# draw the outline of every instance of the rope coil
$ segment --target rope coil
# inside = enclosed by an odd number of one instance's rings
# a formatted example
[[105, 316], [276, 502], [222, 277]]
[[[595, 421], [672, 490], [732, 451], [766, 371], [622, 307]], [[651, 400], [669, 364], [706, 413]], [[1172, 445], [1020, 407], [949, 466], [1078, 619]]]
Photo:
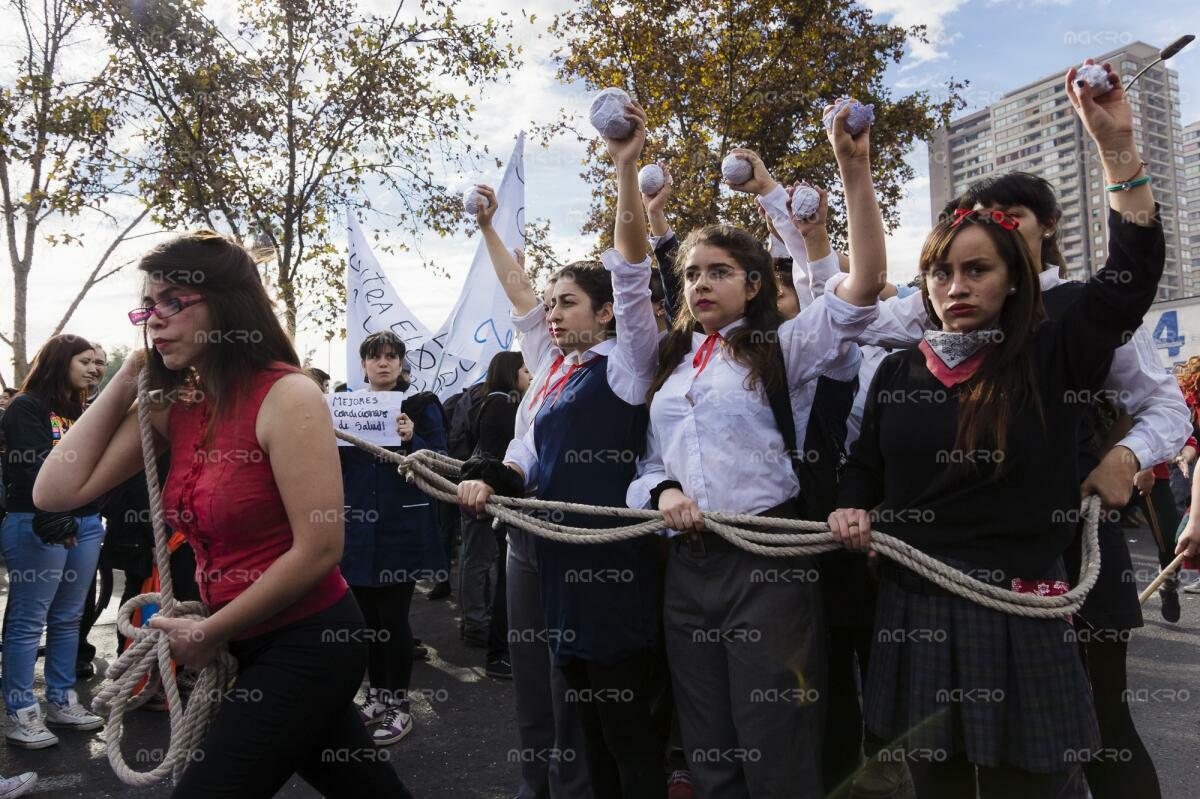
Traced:
[[[159, 614], [169, 618], [205, 619], [208, 610], [199, 602], [177, 602], [174, 597], [167, 529], [163, 511], [150, 414], [151, 394], [148, 385], [148, 370], [142, 369], [139, 374], [138, 421], [148, 489], [154, 538], [154, 550], [161, 588], [159, 592], [138, 595], [125, 603], [118, 610], [117, 627], [132, 643], [105, 672], [107, 682], [92, 701], [93, 712], [108, 716], [105, 739], [107, 755], [116, 776], [130, 786], [144, 786], [156, 783], [169, 774], [176, 783], [192, 759], [212, 720], [221, 695], [238, 671], [236, 661], [224, 647], [213, 662], [202, 669], [185, 709], [180, 697], [168, 636], [164, 631], [146, 626], [133, 626], [131, 618], [133, 612], [148, 605], [157, 605]], [[128, 765], [121, 748], [124, 731], [123, 714], [146, 702], [155, 692], [154, 670], [167, 696], [170, 724], [168, 747], [161, 761], [149, 771], [138, 771]]]
[[[160, 592], [139, 595], [121, 605], [116, 626], [132, 643], [105, 672], [107, 682], [93, 700], [93, 711], [108, 716], [106, 751], [115, 774], [128, 785], [146, 787], [170, 775], [176, 783], [192, 760], [211, 722], [222, 695], [237, 674], [236, 660], [223, 648], [215, 661], [203, 668], [184, 709], [180, 696], [166, 632], [131, 623], [134, 611], [155, 604], [164, 617], [202, 620], [209, 614], [201, 602], [178, 602], [174, 597], [168, 538], [155, 455], [147, 369], [139, 373], [138, 419], [152, 518], [155, 558], [161, 585]], [[1085, 522], [1079, 582], [1069, 591], [1056, 597], [1017, 593], [976, 579], [884, 533], [872, 531], [874, 550], [952, 593], [996, 611], [1033, 618], [1062, 619], [1078, 611], [1099, 575], [1098, 530], [1100, 499], [1091, 495], [1081, 503]], [[667, 530], [659, 511], [599, 506], [493, 495], [487, 503], [494, 520], [551, 540], [575, 544], [613, 543]], [[745, 551], [774, 558], [812, 555], [843, 548], [823, 522], [705, 511], [705, 527]], [[155, 671], [167, 696], [171, 734], [162, 762], [147, 772], [129, 767], [121, 748], [125, 712], [141, 705], [153, 695]], [[339, 430], [336, 436], [384, 460], [397, 464], [399, 472], [433, 498], [457, 504], [457, 482], [463, 462], [427, 449], [408, 455], [391, 451]], [[581, 528], [549, 521], [553, 514], [566, 513], [629, 519], [631, 524], [609, 528]]]
[[[872, 549], [953, 594], [999, 612], [1033, 618], [1062, 619], [1078, 611], [1099, 576], [1098, 528], [1100, 504], [1099, 496], [1085, 497], [1081, 506], [1085, 523], [1079, 580], [1068, 592], [1054, 596], [1019, 593], [974, 578], [886, 533], [872, 530]], [[613, 543], [667, 530], [659, 511], [610, 507], [493, 495], [488, 500], [488, 511], [497, 521], [554, 541], [576, 544]], [[790, 557], [812, 555], [843, 548], [824, 522], [713, 512], [703, 512], [705, 528], [750, 553], [774, 557]], [[423, 450], [407, 455], [394, 452], [338, 430], [336, 436], [384, 460], [396, 463], [400, 472], [429, 496], [457, 504], [457, 479], [462, 462], [438, 452]], [[549, 521], [557, 513], [575, 513], [632, 520], [632, 524], [609, 528], [580, 528]], [[764, 527], [792, 532], [783, 533], [752, 529]]]

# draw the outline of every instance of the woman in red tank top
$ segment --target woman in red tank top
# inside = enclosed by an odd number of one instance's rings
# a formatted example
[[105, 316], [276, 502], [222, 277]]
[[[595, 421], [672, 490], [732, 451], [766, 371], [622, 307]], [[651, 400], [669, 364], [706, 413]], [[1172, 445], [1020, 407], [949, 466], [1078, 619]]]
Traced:
[[134, 403], [138, 369], [149, 368], [152, 386], [163, 390], [165, 400], [151, 412], [160, 451], [170, 450], [170, 468], [162, 499], [169, 525], [185, 533], [197, 557], [197, 583], [210, 615], [202, 621], [154, 617], [149, 624], [170, 634], [172, 654], [180, 665], [203, 668], [225, 644], [240, 663], [236, 687], [225, 696], [200, 752], [174, 791], [174, 797], [270, 797], [297, 772], [325, 796], [410, 796], [393, 769], [377, 755], [353, 704], [366, 663], [362, 616], [338, 569], [344, 536], [342, 483], [331, 419], [319, 387], [300, 371], [295, 350], [277, 321], [253, 260], [242, 247], [208, 231], [178, 237], [146, 254], [138, 268], [146, 274], [143, 307], [129, 313], [132, 322], [145, 325], [146, 350], [134, 353], [44, 466], [34, 487], [35, 503], [48, 510], [71, 508], [94, 499], [142, 470], [142, 455]]

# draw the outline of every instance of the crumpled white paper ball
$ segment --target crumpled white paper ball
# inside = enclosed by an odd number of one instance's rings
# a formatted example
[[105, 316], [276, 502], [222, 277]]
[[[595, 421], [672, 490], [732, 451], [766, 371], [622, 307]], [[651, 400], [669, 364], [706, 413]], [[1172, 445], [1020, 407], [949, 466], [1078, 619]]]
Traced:
[[477, 188], [471, 187], [464, 192], [463, 197], [463, 206], [467, 214], [474, 216], [482, 210], [485, 210], [490, 207], [490, 203], [486, 196], [481, 193]]
[[793, 218], [799, 221], [804, 221], [816, 214], [820, 206], [820, 195], [816, 190], [808, 186], [802, 185], [795, 188], [791, 197], [791, 206]]
[[594, 128], [604, 136], [611, 139], [618, 140], [628, 137], [634, 129], [634, 125], [626, 116], [626, 105], [631, 102], [630, 96], [622, 88], [610, 87], [602, 90], [594, 97], [590, 107], [589, 117]]
[[647, 164], [638, 172], [638, 183], [640, 192], [647, 195], [656, 195], [665, 185], [665, 174], [661, 167], [656, 164]]
[[831, 109], [823, 115], [823, 122], [827, 130], [832, 130], [834, 120], [845, 106], [849, 105], [851, 109], [845, 121], [846, 130], [852, 136], [858, 135], [861, 131], [874, 122], [873, 104], [863, 104], [856, 100], [842, 96], [834, 102]]
[[1077, 78], [1086, 82], [1092, 89], [1092, 96], [1096, 97], [1105, 94], [1113, 88], [1109, 80], [1108, 74], [1101, 65], [1092, 64], [1090, 65], [1083, 65], [1077, 68]]
[[753, 177], [753, 166], [749, 161], [731, 153], [723, 159], [721, 167], [723, 177], [731, 186], [737, 186], [745, 183]]

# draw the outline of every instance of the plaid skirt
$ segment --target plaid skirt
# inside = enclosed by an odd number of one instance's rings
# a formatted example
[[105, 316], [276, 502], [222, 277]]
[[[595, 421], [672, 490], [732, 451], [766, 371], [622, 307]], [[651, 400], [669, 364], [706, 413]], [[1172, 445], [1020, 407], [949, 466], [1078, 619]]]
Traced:
[[[1007, 615], [942, 591], [911, 574], [888, 564], [880, 582], [867, 684], [864, 690], [864, 722], [873, 733], [902, 747], [907, 757], [936, 763], [960, 754], [976, 765], [992, 767], [1007, 765], [1038, 773], [1064, 772], [1102, 746], [1091, 694], [1070, 622]], [[1050, 578], [1059, 580], [1065, 573], [1060, 564]]]

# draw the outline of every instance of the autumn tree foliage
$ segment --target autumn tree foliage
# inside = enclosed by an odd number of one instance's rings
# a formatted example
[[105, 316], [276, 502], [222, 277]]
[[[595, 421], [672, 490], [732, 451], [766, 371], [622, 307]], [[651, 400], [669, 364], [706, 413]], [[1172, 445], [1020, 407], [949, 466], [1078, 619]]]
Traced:
[[[135, 189], [131, 172], [107, 158], [125, 113], [121, 96], [111, 88], [111, 73], [104, 59], [91, 58], [86, 7], [75, 0], [9, 0], [0, 7], [18, 31], [11, 54], [16, 55], [0, 83], [0, 216], [11, 275], [11, 325], [0, 331], [0, 341], [11, 348], [12, 382], [19, 386], [28, 372], [33, 347], [28, 340], [29, 282], [41, 245], [77, 247], [84, 243], [78, 226], [81, 219], [117, 218], [117, 230], [82, 285], [60, 296], [66, 307], [53, 333], [61, 332], [87, 291], [118, 271], [108, 263], [113, 251], [147, 214], [144, 205], [127, 199]], [[7, 385], [6, 370], [0, 370], [0, 385]], [[112, 208], [124, 198], [125, 212]]]
[[98, 0], [98, 18], [107, 29], [121, 83], [145, 124], [137, 134], [143, 147], [142, 186], [159, 224], [168, 228], [208, 227], [231, 235], [266, 255], [264, 274], [292, 335], [303, 317], [337, 330], [343, 308], [343, 215], [345, 208], [361, 208], [365, 190], [390, 196], [383, 231], [411, 241], [425, 231], [446, 232], [460, 221], [457, 200], [430, 170], [430, 163], [452, 162], [475, 153], [470, 127], [477, 87], [506, 78], [519, 53], [508, 39], [509, 23], [489, 18], [471, 22], [459, 17], [460, 0], [399, 0], [386, 15], [365, 11], [355, 0], [241, 0], [234, 20], [213, 20], [202, 0]]
[[[925, 35], [921, 28], [904, 28], [878, 23], [864, 6], [843, 0], [583, 0], [555, 18], [550, 30], [564, 42], [557, 52], [560, 79], [596, 90], [608, 86], [624, 87], [646, 110], [650, 119], [645, 160], [664, 160], [672, 166], [675, 187], [670, 216], [682, 232], [718, 219], [755, 229], [762, 226], [750, 200], [721, 188], [720, 161], [730, 148], [742, 146], [756, 150], [781, 183], [804, 179], [836, 190], [838, 173], [820, 121], [824, 106], [844, 94], [875, 105], [876, 120], [871, 139], [876, 185], [887, 222], [894, 227], [904, 184], [914, 174], [903, 158], [914, 142], [926, 138], [961, 105], [958, 94], [965, 84], [949, 79], [938, 99], [926, 90], [899, 96], [884, 86], [885, 70], [902, 59], [907, 40]], [[552, 130], [574, 129], [589, 143], [584, 178], [595, 188], [583, 232], [608, 236], [612, 226], [611, 168], [600, 140], [585, 122], [563, 119]], [[843, 226], [835, 213], [831, 223], [837, 239]]]

